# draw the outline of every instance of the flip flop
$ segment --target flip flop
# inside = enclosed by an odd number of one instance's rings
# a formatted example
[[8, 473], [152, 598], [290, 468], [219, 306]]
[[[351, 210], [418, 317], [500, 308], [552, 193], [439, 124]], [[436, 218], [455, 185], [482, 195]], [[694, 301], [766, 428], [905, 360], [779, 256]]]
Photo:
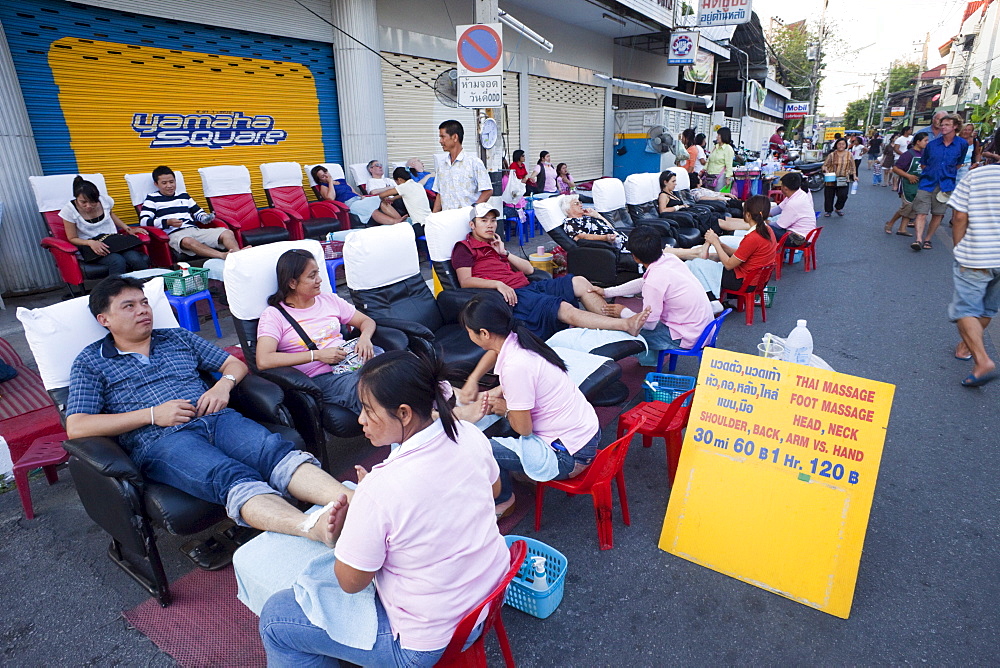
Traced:
[[996, 379], [1000, 373], [996, 370], [995, 370], [977, 378], [975, 375], [971, 374], [960, 383], [966, 387], [979, 387], [988, 383]]
[[902, 236], [909, 237], [914, 236], [910, 233], [903, 231], [899, 231], [895, 234]]
[[928, 250], [933, 248], [932, 244], [929, 240], [923, 242], [923, 249], [928, 249]]
[[922, 250], [921, 242], [917, 241], [915, 241], [909, 245], [913, 251], [918, 251], [918, 252]]
[[973, 357], [971, 354], [967, 356], [958, 356], [957, 354], [953, 356], [955, 359], [963, 361], [968, 361], [972, 359]]
[[181, 552], [191, 560], [198, 568], [208, 571], [215, 571], [229, 565], [232, 561], [233, 551], [221, 542], [212, 537], [204, 541], [196, 539], [187, 542], [180, 547]]

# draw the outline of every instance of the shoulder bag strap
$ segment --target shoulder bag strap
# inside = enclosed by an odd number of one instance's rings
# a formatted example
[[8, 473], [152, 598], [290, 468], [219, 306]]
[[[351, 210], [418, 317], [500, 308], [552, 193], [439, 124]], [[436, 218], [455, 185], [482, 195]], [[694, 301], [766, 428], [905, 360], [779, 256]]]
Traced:
[[291, 325], [296, 332], [309, 349], [314, 351], [319, 349], [318, 347], [312, 339], [311, 339], [302, 327], [283, 307], [280, 302], [276, 307]]

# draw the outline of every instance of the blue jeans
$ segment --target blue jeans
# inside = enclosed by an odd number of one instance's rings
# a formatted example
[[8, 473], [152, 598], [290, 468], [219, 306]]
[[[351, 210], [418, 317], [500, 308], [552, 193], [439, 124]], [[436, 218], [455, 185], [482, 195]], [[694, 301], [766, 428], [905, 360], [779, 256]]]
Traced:
[[192, 420], [180, 429], [133, 450], [130, 455], [143, 474], [152, 480], [169, 485], [204, 500], [226, 506], [229, 516], [242, 524], [238, 511], [247, 499], [258, 494], [286, 494], [288, 481], [296, 468], [303, 463], [316, 463], [315, 459], [307, 453], [296, 450], [294, 444], [231, 409], [224, 410]]
[[109, 276], [117, 276], [125, 273], [128, 271], [135, 271], [149, 268], [149, 259], [143, 252], [133, 249], [117, 253], [110, 253], [87, 264], [92, 264], [106, 266], [109, 272]]
[[342, 407], [357, 415], [361, 414], [362, 406], [357, 391], [357, 385], [359, 373], [355, 371], [340, 374], [326, 373], [312, 377], [312, 381], [322, 389], [324, 402]]
[[[525, 473], [521, 461], [515, 452], [491, 440], [493, 455], [500, 468], [501, 491], [495, 500], [496, 505], [508, 501], [513, 493], [510, 472]], [[578, 463], [589, 465], [597, 454], [597, 448], [600, 443], [601, 433], [599, 429], [596, 435], [574, 455], [570, 455], [567, 451], [554, 447], [558, 464], [558, 474], [552, 479], [563, 480], [568, 478]]]
[[639, 354], [637, 358], [640, 366], [650, 367], [654, 367], [658, 364], [659, 351], [669, 349], [681, 347], [681, 341], [673, 338], [670, 332], [669, 327], [662, 322], [658, 322], [652, 330], [641, 329], [639, 334], [647, 343], [649, 350]]
[[403, 666], [410, 667], [433, 666], [444, 652], [444, 648], [432, 651], [419, 651], [403, 649], [393, 634], [383, 605], [377, 595], [375, 601], [378, 620], [378, 627], [375, 645], [369, 651], [346, 646], [331, 639], [326, 630], [312, 624], [296, 601], [292, 589], [286, 589], [275, 594], [265, 603], [260, 616], [259, 630], [266, 651], [268, 668], [296, 667], [322, 667], [339, 668], [339, 659], [363, 666]]

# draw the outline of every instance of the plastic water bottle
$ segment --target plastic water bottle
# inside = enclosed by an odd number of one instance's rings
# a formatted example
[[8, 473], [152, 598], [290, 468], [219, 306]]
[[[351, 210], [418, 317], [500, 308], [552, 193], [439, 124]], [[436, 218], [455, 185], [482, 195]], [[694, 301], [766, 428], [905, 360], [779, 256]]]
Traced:
[[533, 577], [532, 588], [537, 591], [546, 591], [548, 586], [545, 568], [546, 560], [545, 556], [534, 556], [529, 558], [531, 559], [533, 572]]
[[811, 334], [807, 328], [807, 321], [801, 318], [786, 340], [787, 345], [786, 356], [786, 361], [807, 365], [811, 364], [811, 359], [813, 348], [813, 340]]
[[852, 183], [850, 191], [850, 195], [855, 195], [857, 194], [858, 186], [858, 181], [856, 180], [852, 182]]

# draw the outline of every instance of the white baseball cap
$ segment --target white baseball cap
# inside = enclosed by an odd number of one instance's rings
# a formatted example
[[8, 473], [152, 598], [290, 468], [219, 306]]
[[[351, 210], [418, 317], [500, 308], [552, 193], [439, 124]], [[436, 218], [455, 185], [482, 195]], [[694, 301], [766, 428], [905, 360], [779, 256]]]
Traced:
[[492, 207], [487, 203], [480, 203], [473, 205], [470, 220], [487, 216], [490, 212], [494, 213], [497, 218], [500, 218], [501, 214], [496, 208]]

